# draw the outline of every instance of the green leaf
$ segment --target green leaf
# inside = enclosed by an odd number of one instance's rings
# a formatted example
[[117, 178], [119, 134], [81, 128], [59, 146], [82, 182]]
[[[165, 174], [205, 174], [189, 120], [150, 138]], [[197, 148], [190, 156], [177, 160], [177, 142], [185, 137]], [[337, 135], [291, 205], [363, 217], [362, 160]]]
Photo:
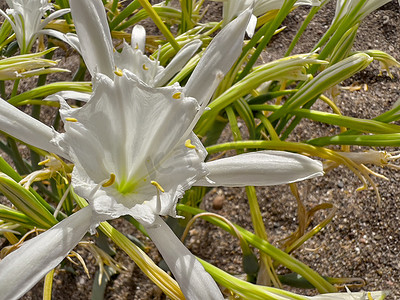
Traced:
[[46, 229], [51, 227], [59, 222], [55, 218], [35, 196], [35, 195], [16, 182], [10, 177], [3, 173], [0, 173], [0, 192], [5, 196], [12, 202], [15, 207], [22, 212], [32, 220], [38, 227]]

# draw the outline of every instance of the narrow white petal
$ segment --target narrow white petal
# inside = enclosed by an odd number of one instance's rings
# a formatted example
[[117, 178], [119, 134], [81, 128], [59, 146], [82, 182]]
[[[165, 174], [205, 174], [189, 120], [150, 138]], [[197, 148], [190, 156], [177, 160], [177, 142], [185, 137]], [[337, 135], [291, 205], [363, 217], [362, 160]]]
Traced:
[[[371, 299], [378, 300], [383, 299], [382, 297], [387, 295], [387, 293], [382, 291], [366, 292], [352, 292], [348, 291], [347, 293], [333, 293], [323, 294], [315, 296], [309, 297], [307, 298], [314, 300], [366, 300]], [[371, 298], [367, 297], [371, 295]]]
[[162, 86], [167, 83], [169, 79], [182, 69], [188, 61], [196, 52], [202, 44], [202, 40], [195, 40], [183, 46], [180, 50], [163, 71], [158, 74], [155, 78], [154, 86]]
[[49, 127], [37, 120], [26, 114], [4, 100], [0, 99], [0, 130], [28, 144], [56, 154], [68, 159], [69, 157], [63, 150], [50, 142], [57, 133]]
[[92, 211], [90, 207], [86, 207], [77, 212], [40, 235], [24, 243], [21, 247], [5, 257], [0, 263], [0, 300], [10, 300], [17, 299], [21, 297], [51, 270], [57, 266], [79, 242], [88, 230], [90, 228], [92, 216]]
[[224, 299], [217, 285], [210, 275], [196, 258], [181, 242], [160, 216], [156, 216], [156, 225], [151, 227], [147, 227], [146, 230], [150, 237], [157, 247], [162, 256], [166, 262], [178, 283], [187, 300], [197, 300], [214, 299], [212, 300]]
[[210, 173], [207, 177], [209, 180], [203, 179], [193, 184], [199, 186], [228, 186], [232, 187], [255, 186], [266, 186], [283, 184], [295, 182], [323, 175], [323, 170], [321, 162], [309, 158], [305, 156], [293, 153], [281, 151], [261, 151], [247, 153], [217, 160], [205, 163]]
[[49, 29], [44, 29], [38, 32], [41, 34], [43, 34], [47, 35], [52, 36], [68, 44], [76, 50], [76, 51], [82, 55], [81, 50], [81, 48], [78, 36], [76, 34], [70, 33], [65, 34], [61, 32], [55, 30]]
[[91, 94], [73, 91], [62, 91], [55, 94], [50, 95], [43, 99], [43, 100], [52, 101], [59, 101], [59, 98], [57, 97], [61, 97], [64, 99], [71, 99], [80, 101], [84, 102], [88, 102], [91, 96]]
[[113, 48], [111, 36], [104, 7], [101, 0], [70, 0], [71, 12], [79, 39], [81, 46], [82, 55], [89, 70], [92, 75], [96, 72], [104, 74], [111, 78], [113, 77], [114, 73]]
[[132, 31], [131, 36], [131, 45], [133, 49], [135, 49], [140, 50], [143, 54], [145, 51], [146, 33], [145, 28], [141, 25], [135, 25]]
[[184, 89], [185, 96], [189, 96], [195, 98], [202, 107], [208, 104], [209, 101], [220, 81], [229, 70], [239, 56], [242, 50], [243, 40], [246, 28], [252, 14], [251, 9], [247, 9], [237, 18], [226, 26], [221, 31], [213, 40], [207, 48], [204, 54], [187, 83]]
[[46, 26], [47, 26], [50, 21], [68, 13], [71, 11], [69, 8], [64, 8], [66, 9], [61, 9], [56, 11], [52, 13], [46, 18], [42, 21], [39, 28], [42, 29]]

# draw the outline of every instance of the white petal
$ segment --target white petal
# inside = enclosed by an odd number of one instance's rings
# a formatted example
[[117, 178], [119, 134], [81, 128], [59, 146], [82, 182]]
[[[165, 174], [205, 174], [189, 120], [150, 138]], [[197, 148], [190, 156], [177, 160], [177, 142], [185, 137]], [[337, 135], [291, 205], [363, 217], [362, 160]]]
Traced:
[[186, 299], [195, 300], [200, 300], [211, 299], [215, 300], [220, 299], [224, 299], [217, 285], [210, 275], [196, 258], [181, 242], [163, 220], [158, 215], [156, 218], [156, 225], [145, 229], [163, 257], [178, 283]]
[[93, 76], [96, 71], [106, 75], [111, 78], [114, 76], [113, 48], [111, 36], [105, 12], [105, 9], [101, 0], [70, 0], [71, 12], [79, 39], [81, 46], [82, 55], [89, 71]]
[[208, 177], [211, 181], [203, 179], [195, 183], [196, 186], [228, 186], [232, 187], [255, 186], [266, 186], [283, 184], [295, 182], [323, 175], [323, 170], [321, 162], [309, 158], [305, 156], [293, 153], [281, 151], [261, 151], [246, 153], [205, 163], [209, 173]]
[[56, 11], [52, 13], [42, 21], [39, 28], [42, 29], [46, 26], [48, 25], [48, 23], [54, 19], [66, 14], [70, 12], [71, 10], [68, 8], [64, 8], [66, 9], [61, 9]]
[[[116, 75], [113, 81], [104, 75], [99, 74], [95, 77], [94, 90], [92, 97], [86, 105], [78, 109], [71, 109], [64, 101], [60, 101], [62, 118], [65, 122], [65, 133], [59, 135], [55, 140], [62, 148], [69, 149], [70, 156], [75, 165], [73, 176], [74, 188], [79, 195], [86, 198], [94, 205], [97, 212], [103, 215], [108, 214], [112, 219], [126, 213], [150, 223], [154, 221], [153, 214], [171, 215], [175, 217], [175, 207], [177, 199], [183, 196], [184, 191], [200, 178], [206, 175], [204, 164], [206, 152], [198, 138], [193, 134], [184, 137], [191, 140], [191, 145], [186, 146], [183, 136], [197, 112], [197, 101], [192, 98], [179, 97], [180, 86], [175, 86], [160, 88], [152, 88], [144, 84], [133, 74], [125, 70], [122, 77]], [[89, 198], [91, 192], [97, 185], [101, 185], [110, 178], [111, 174], [115, 174], [115, 181], [111, 186], [100, 189], [106, 193]], [[161, 186], [164, 192], [158, 190], [154, 183], [155, 181]], [[78, 122], [69, 122], [67, 118], [75, 118]], [[152, 215], [140, 215], [144, 213]]]
[[202, 40], [195, 40], [182, 47], [178, 52], [171, 61], [165, 69], [157, 75], [155, 79], [154, 86], [162, 86], [168, 82], [168, 80], [183, 68], [191, 57], [193, 56], [202, 44]]
[[[112, 80], [105, 76], [99, 75], [94, 83], [94, 93], [89, 102], [83, 107], [77, 110], [67, 110], [64, 105], [61, 111], [63, 118], [69, 117], [76, 118], [79, 122], [66, 122], [63, 148], [70, 145], [79, 160], [74, 163], [80, 163], [94, 182], [98, 183], [109, 177], [111, 172], [117, 175], [116, 181], [122, 184], [133, 176], [138, 180], [142, 178], [141, 172], [150, 172], [145, 165], [147, 160], [159, 161], [172, 151], [183, 135], [197, 111], [197, 105], [194, 99], [188, 98], [174, 99], [173, 95], [180, 92], [180, 88], [176, 86], [155, 89], [142, 84], [133, 73], [125, 71], [123, 76], [117, 76]], [[98, 164], [104, 165], [108, 173], [103, 173], [103, 169], [96, 168]]]
[[[366, 300], [371, 299], [378, 300], [383, 299], [382, 297], [387, 295], [387, 293], [385, 292], [380, 291], [368, 292], [352, 292], [348, 291], [347, 293], [331, 293], [318, 295], [316, 296], [308, 297], [309, 299], [318, 300]], [[368, 296], [369, 295], [373, 298], [369, 298]]]
[[56, 154], [68, 159], [70, 157], [61, 149], [50, 142], [57, 134], [54, 130], [37, 120], [26, 114], [4, 100], [0, 99], [0, 130], [28, 144]]
[[139, 50], [133, 49], [129, 44], [125, 43], [123, 49], [120, 54], [119, 52], [114, 52], [114, 57], [116, 66], [120, 69], [124, 69], [128, 70], [137, 76], [141, 80], [149, 86], [153, 86], [156, 75], [165, 69], [161, 66], [160, 67], [158, 61], [151, 60], [150, 58], [145, 55]]
[[236, 19], [223, 28], [219, 34], [215, 37], [207, 48], [204, 54], [187, 83], [184, 89], [185, 96], [190, 96], [198, 100], [200, 106], [205, 107], [208, 103], [219, 83], [232, 66], [242, 51], [243, 40], [246, 28], [252, 14], [251, 9], [247, 9]]
[[65, 34], [61, 32], [55, 30], [49, 29], [44, 29], [39, 32], [39, 33], [49, 35], [58, 39], [68, 44], [72, 47], [79, 53], [82, 55], [81, 50], [81, 48], [78, 36], [76, 34], [70, 33]]
[[249, 22], [247, 27], [246, 30], [247, 35], [251, 38], [252, 38], [257, 24], [257, 17], [253, 15], [252, 15]]
[[59, 98], [57, 97], [61, 97], [64, 99], [71, 99], [80, 101], [84, 102], [88, 102], [91, 96], [91, 94], [81, 92], [71, 91], [60, 91], [62, 92], [58, 92], [55, 94], [50, 95], [43, 99], [43, 100], [52, 101], [59, 101]]
[[232, 20], [249, 7], [251, 6], [254, 1], [255, 0], [230, 0], [226, 1], [224, 0], [220, 0], [223, 1], [223, 26], [224, 26]]
[[135, 25], [132, 31], [131, 36], [131, 45], [133, 49], [140, 50], [143, 54], [145, 51], [146, 33], [145, 28], [141, 25]]
[[51, 270], [57, 266], [79, 242], [88, 230], [91, 224], [92, 212], [91, 207], [85, 207], [40, 235], [24, 243], [21, 247], [5, 257], [0, 263], [0, 300], [8, 300], [17, 299], [21, 297]]

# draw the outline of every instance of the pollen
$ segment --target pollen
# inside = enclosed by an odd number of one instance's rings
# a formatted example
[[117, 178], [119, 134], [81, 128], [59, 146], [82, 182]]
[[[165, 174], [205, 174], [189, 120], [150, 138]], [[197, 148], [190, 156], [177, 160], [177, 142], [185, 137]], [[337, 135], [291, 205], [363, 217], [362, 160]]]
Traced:
[[158, 190], [164, 193], [165, 191], [159, 183], [155, 181], [151, 181], [151, 184], [155, 186]]
[[38, 163], [39, 166], [42, 166], [50, 162], [50, 159], [45, 159], [47, 160], [44, 160]]
[[107, 187], [112, 185], [115, 181], [116, 176], [114, 175], [116, 174], [112, 173], [110, 175], [110, 179], [106, 182], [103, 184], [102, 185], [103, 187]]
[[137, 42], [135, 45], [135, 50], [139, 49], [139, 46]]
[[172, 95], [174, 96], [171, 96], [175, 99], [180, 99], [181, 97], [181, 92], [178, 92]]
[[116, 75], [121, 77], [122, 75], [123, 77], [123, 73], [121, 69], [117, 68], [116, 69], [114, 72]]
[[142, 66], [143, 70], [148, 70], [148, 68], [144, 63]]
[[71, 122], [75, 122], [79, 121], [75, 118], [72, 118], [69, 117], [65, 118], [65, 121]]
[[188, 148], [192, 149], [196, 149], [196, 146], [192, 144], [190, 139], [189, 139], [185, 141], [185, 146]]

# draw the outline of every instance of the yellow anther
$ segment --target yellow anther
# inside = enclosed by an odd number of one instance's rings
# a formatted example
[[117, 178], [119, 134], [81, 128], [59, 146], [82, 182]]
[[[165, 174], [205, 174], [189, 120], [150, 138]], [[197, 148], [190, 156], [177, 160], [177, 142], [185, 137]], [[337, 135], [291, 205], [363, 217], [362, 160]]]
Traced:
[[148, 70], [148, 68], [144, 63], [142, 67], [144, 70]]
[[39, 166], [42, 166], [50, 162], [50, 159], [45, 159], [47, 160], [44, 160], [38, 163]]
[[112, 185], [115, 181], [116, 176], [114, 175], [116, 174], [112, 173], [110, 175], [110, 179], [106, 182], [103, 184], [102, 185], [103, 187], [107, 187]]
[[139, 49], [139, 46], [137, 42], [135, 45], [135, 50]]
[[123, 73], [121, 69], [117, 68], [116, 69], [114, 72], [116, 75], [121, 77], [122, 75], [123, 77]]
[[159, 191], [164, 192], [165, 192], [161, 185], [157, 182], [155, 181], [151, 181], [151, 184], [155, 186]]
[[174, 96], [171, 96], [175, 99], [180, 99], [181, 97], [181, 92], [178, 92], [172, 95]]
[[196, 146], [192, 144], [190, 139], [189, 139], [185, 141], [185, 145], [187, 148], [194, 149], [196, 148]]
[[79, 121], [75, 118], [72, 118], [69, 117], [65, 118], [65, 121], [71, 122], [75, 122]]

